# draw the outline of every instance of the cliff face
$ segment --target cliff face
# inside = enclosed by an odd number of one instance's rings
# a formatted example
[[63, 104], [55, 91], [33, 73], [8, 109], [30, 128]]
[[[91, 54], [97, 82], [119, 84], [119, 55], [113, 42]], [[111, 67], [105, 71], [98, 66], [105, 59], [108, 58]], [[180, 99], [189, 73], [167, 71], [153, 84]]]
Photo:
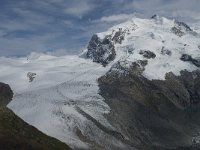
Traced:
[[12, 100], [13, 94], [13, 93], [9, 85], [2, 83], [0, 83], [0, 150], [67, 150], [71, 149], [68, 146], [54, 138], [48, 136], [44, 134], [38, 130], [34, 127], [26, 123], [21, 119], [17, 116], [9, 109], [5, 106]]
[[172, 73], [166, 74], [166, 80], [149, 80], [142, 75], [143, 67], [139, 63], [132, 64], [130, 68], [122, 73], [122, 71], [119, 72], [120, 65], [117, 66], [119, 70], [112, 69], [104, 76], [99, 79], [100, 93], [111, 108], [111, 113], [107, 115], [108, 119], [115, 128], [133, 145], [140, 149], [180, 149], [184, 148], [193, 149], [199, 149], [200, 116], [200, 72], [198, 71], [191, 72], [185, 71], [181, 72], [180, 76], [176, 76]]
[[87, 55], [86, 53], [87, 58], [90, 58], [95, 62], [102, 64], [104, 66], [105, 66], [111, 61], [115, 59], [115, 55], [116, 55], [115, 49], [111, 39], [110, 40], [110, 36], [106, 36], [104, 39], [100, 39], [97, 35], [93, 35], [89, 43], [88, 48]]

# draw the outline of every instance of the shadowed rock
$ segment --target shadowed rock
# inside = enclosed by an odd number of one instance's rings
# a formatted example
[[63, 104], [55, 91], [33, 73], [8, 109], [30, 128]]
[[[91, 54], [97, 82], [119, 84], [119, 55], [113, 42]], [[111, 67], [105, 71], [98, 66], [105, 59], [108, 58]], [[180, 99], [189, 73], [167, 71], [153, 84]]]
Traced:
[[192, 63], [193, 64], [198, 67], [200, 67], [200, 59], [196, 59], [191, 57], [191, 56], [187, 54], [183, 54], [180, 59], [183, 61], [186, 61], [187, 63], [187, 61]]
[[86, 53], [87, 58], [90, 58], [95, 62], [102, 64], [104, 66], [106, 66], [110, 61], [114, 60], [116, 55], [114, 46], [112, 42], [111, 41], [108, 36], [106, 37], [102, 40], [96, 35], [96, 34], [92, 36], [92, 38], [89, 43], [88, 48], [87, 55]]
[[136, 71], [142, 66], [132, 64], [136, 67], [130, 67], [126, 74], [120, 74], [120, 77], [117, 71], [112, 71], [112, 70], [105, 75], [98, 79], [100, 89], [100, 93], [105, 99], [106, 103], [110, 106], [111, 110], [107, 117], [110, 122], [123, 136], [128, 138], [130, 143], [139, 149], [149, 150], [170, 149], [168, 150], [177, 149], [187, 149], [191, 150], [195, 149], [199, 149], [199, 145], [198, 141], [200, 130], [200, 117], [199, 119], [200, 111], [200, 72], [196, 71], [192, 72], [182, 71], [180, 76], [176, 76], [172, 73], [168, 73], [166, 76], [166, 80], [149, 80], [142, 76], [142, 72]]
[[13, 93], [9, 85], [7, 84], [1, 83], [0, 81], [0, 106], [5, 106], [12, 100], [13, 94]]
[[189, 32], [193, 31], [187, 24], [183, 22], [175, 21], [175, 26], [171, 28], [171, 31], [178, 36], [181, 37], [187, 32]]
[[156, 57], [155, 53], [152, 52], [148, 50], [142, 50], [138, 53], [141, 55], [144, 55], [142, 56], [148, 59], [155, 58]]
[[186, 31], [193, 31], [186, 23], [178, 21], [175, 21], [175, 23], [179, 26], [177, 27], [181, 28]]
[[123, 29], [119, 28], [119, 31], [116, 32], [112, 39], [112, 42], [113, 40], [116, 44], [117, 43], [121, 44], [124, 39], [125, 33], [127, 32], [123, 31], [121, 30]]
[[35, 78], [37, 74], [32, 72], [28, 72], [27, 75], [28, 80], [29, 78], [29, 82], [33, 82], [33, 81]]

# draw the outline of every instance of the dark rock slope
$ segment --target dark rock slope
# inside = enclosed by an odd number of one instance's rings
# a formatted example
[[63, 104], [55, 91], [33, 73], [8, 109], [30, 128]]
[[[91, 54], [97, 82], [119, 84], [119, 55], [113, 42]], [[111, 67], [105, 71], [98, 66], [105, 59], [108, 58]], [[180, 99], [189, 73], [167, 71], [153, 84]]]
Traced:
[[8, 86], [10, 85], [5, 84], [0, 82], [0, 106], [6, 106], [12, 99], [13, 93], [10, 87]]
[[107, 117], [111, 124], [129, 141], [130, 145], [133, 145], [140, 150], [178, 149], [182, 150], [183, 149], [193, 150], [200, 149], [199, 143], [200, 141], [200, 71], [189, 72], [187, 71], [182, 71], [180, 76], [176, 76], [172, 73], [167, 73], [165, 81], [157, 80], [149, 80], [142, 75], [142, 72], [146, 63], [143, 62], [133, 63], [129, 70], [125, 70], [123, 74], [122, 71], [123, 67], [118, 64], [118, 68], [120, 68], [120, 72], [115, 69], [111, 69], [106, 75], [99, 78], [100, 93], [111, 108], [111, 113], [107, 115]]
[[175, 26], [171, 28], [171, 31], [178, 36], [181, 37], [187, 32], [192, 32], [193, 31], [187, 24], [183, 22], [175, 21]]
[[10, 89], [9, 85], [1, 83], [0, 84], [0, 150], [69, 150], [70, 148], [65, 144], [61, 142], [54, 138], [48, 136], [44, 134], [38, 130], [34, 127], [26, 123], [12, 112], [12, 111], [7, 108], [6, 105], [11, 101], [13, 94], [12, 90]]
[[198, 58], [194, 59], [196, 58], [191, 58], [193, 57], [187, 54], [183, 54], [181, 58], [179, 58], [183, 61], [190, 62], [195, 65], [195, 66], [200, 67], [200, 59]]

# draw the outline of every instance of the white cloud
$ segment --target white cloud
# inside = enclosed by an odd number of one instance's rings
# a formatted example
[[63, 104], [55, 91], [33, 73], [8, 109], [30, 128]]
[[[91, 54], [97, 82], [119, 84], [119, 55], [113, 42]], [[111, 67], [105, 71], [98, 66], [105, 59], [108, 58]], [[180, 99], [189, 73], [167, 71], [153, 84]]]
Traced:
[[99, 19], [98, 21], [101, 22], [111, 22], [118, 21], [127, 20], [135, 16], [133, 15], [135, 14], [119, 14], [117, 15], [105, 16]]
[[63, 21], [67, 28], [68, 27], [73, 27], [73, 25], [72, 21], [69, 20], [65, 20]]
[[104, 16], [99, 19], [95, 20], [94, 20], [91, 22], [98, 23], [103, 22], [101, 23], [105, 22], [103, 23], [108, 22], [106, 23], [113, 22], [122, 22], [130, 19], [136, 16], [139, 17], [143, 17], [143, 15], [139, 13], [132, 13], [128, 14], [122, 13], [124, 14], [116, 14], [108, 16]]
[[126, 4], [124, 8], [126, 10], [134, 10], [134, 11], [142, 13], [149, 17], [155, 14], [158, 14], [162, 16], [176, 17], [181, 18], [188, 18], [199, 19], [200, 9], [199, 10], [200, 2], [199, 0], [147, 0], [134, 0], [131, 2]]
[[77, 17], [81, 17], [95, 8], [95, 6], [92, 2], [88, 1], [80, 1], [74, 0], [78, 2], [75, 2], [72, 4], [68, 6], [64, 9], [64, 13]]

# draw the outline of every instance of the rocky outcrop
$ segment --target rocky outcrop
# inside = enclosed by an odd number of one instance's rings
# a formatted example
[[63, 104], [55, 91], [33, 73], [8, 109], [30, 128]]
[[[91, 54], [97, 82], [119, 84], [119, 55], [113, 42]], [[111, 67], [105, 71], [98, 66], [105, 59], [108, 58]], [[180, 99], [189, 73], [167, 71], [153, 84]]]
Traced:
[[152, 19], [156, 19], [154, 18], [160, 17], [156, 14], [155, 14], [150, 18]]
[[139, 54], [142, 55], [144, 55], [142, 56], [148, 59], [155, 58], [156, 57], [155, 53], [152, 52], [148, 50], [140, 50]]
[[0, 106], [5, 106], [12, 100], [13, 94], [13, 93], [9, 85], [7, 84], [1, 83], [0, 81]]
[[37, 74], [32, 72], [28, 72], [27, 75], [28, 80], [29, 78], [29, 82], [33, 82], [33, 81], [35, 78]]
[[178, 21], [175, 21], [176, 25], [180, 28], [185, 31], [193, 31], [186, 23]]
[[200, 59], [191, 58], [193, 57], [187, 54], [183, 54], [180, 59], [183, 61], [190, 62], [195, 65], [195, 66], [200, 67]]
[[200, 117], [199, 119], [200, 111], [200, 71], [189, 72], [187, 71], [182, 71], [180, 76], [176, 76], [172, 73], [168, 73], [166, 76], [166, 80], [149, 80], [142, 75], [141, 65], [137, 65], [133, 64], [132, 67], [123, 74], [115, 69], [109, 71], [106, 75], [99, 78], [100, 93], [105, 99], [106, 103], [110, 106], [111, 110], [107, 117], [110, 122], [122, 135], [128, 139], [130, 144], [133, 145], [139, 149], [146, 149], [150, 150], [161, 149], [199, 149]]
[[183, 22], [175, 21], [175, 26], [171, 28], [171, 31], [178, 36], [181, 37], [187, 32], [189, 32], [193, 31], [187, 24]]
[[124, 39], [124, 38], [126, 31], [122, 31], [122, 28], [119, 28], [119, 32], [118, 30], [114, 35], [112, 39], [113, 42], [114, 40], [114, 43], [118, 43], [121, 44]]
[[176, 27], [172, 27], [171, 30], [174, 34], [180, 37], [182, 37], [185, 33], [183, 31], [182, 32], [180, 28]]
[[167, 49], [163, 46], [161, 50], [161, 54], [164, 55], [166, 55], [171, 56], [172, 54], [172, 52], [171, 51]]
[[95, 62], [102, 64], [104, 66], [105, 66], [115, 59], [116, 55], [115, 46], [115, 44], [122, 44], [122, 42], [124, 39], [126, 34], [130, 34], [130, 33], [129, 29], [124, 29], [120, 28], [116, 30], [111, 31], [113, 32], [107, 35], [102, 39], [99, 38], [97, 34], [94, 34], [91, 39], [87, 48], [87, 50], [86, 57], [91, 59]]
[[116, 54], [114, 45], [110, 39], [109, 36], [107, 36], [103, 39], [100, 39], [96, 34], [94, 35], [93, 35], [90, 41], [88, 46], [88, 50], [86, 54], [87, 58], [90, 58], [95, 62], [102, 64], [104, 66], [105, 66], [111, 61], [115, 59]]

